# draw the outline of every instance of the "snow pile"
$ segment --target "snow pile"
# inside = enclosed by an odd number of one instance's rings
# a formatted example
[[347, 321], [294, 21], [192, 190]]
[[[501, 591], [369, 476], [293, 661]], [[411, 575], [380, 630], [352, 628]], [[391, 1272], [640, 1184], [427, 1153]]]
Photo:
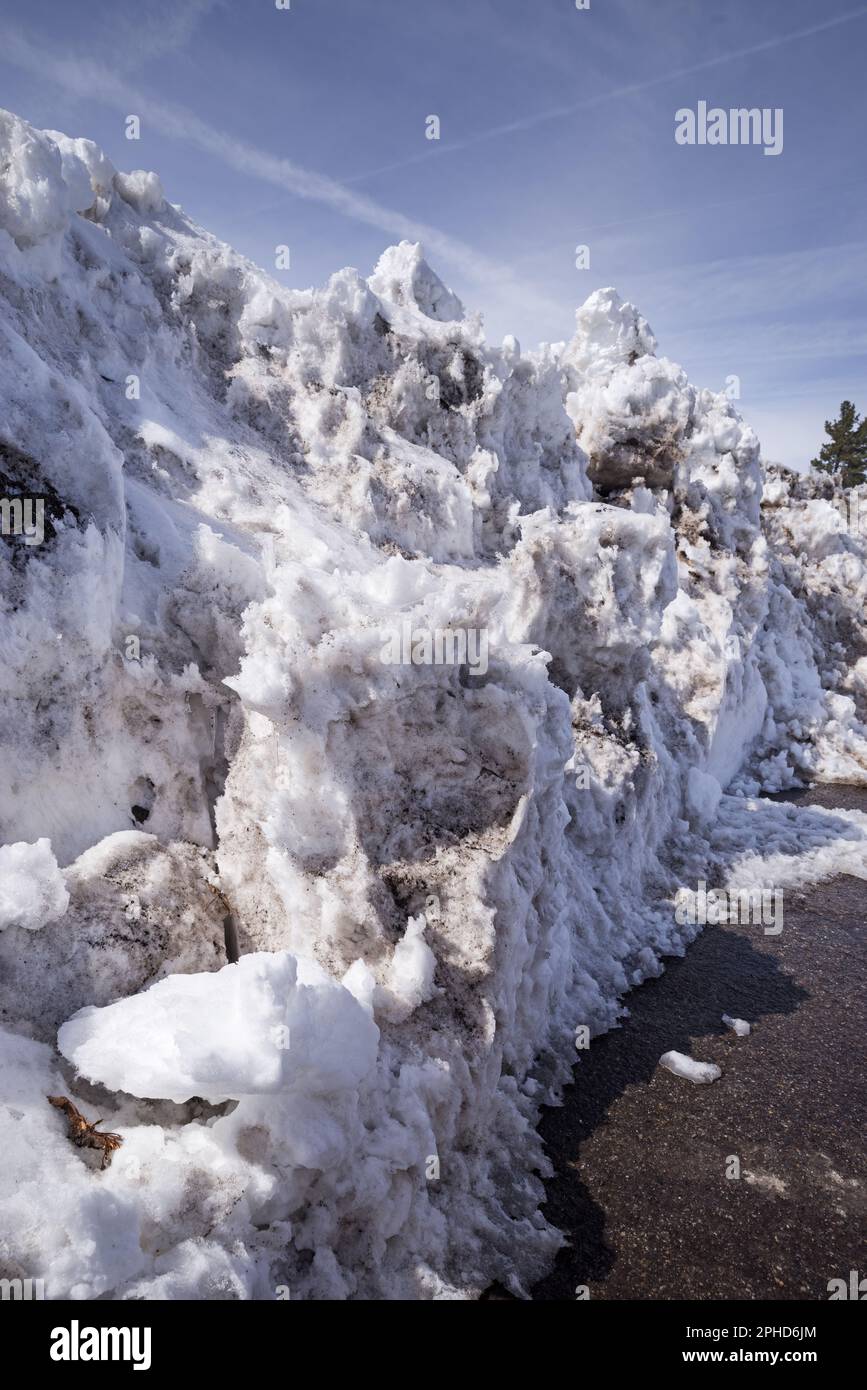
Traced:
[[[610, 289], [590, 297], [570, 342], [525, 355], [513, 338], [496, 350], [413, 245], [386, 250], [369, 280], [343, 269], [321, 291], [288, 291], [190, 222], [149, 173], [118, 174], [90, 142], [39, 132], [4, 113], [0, 130], [0, 496], [43, 502], [44, 540], [0, 539], [0, 734], [7, 785], [0, 813], [6, 929], [1, 933], [0, 1274], [46, 1278], [49, 1297], [258, 1297], [286, 1284], [294, 1297], [471, 1297], [496, 1278], [519, 1294], [547, 1267], [561, 1240], [539, 1212], [546, 1164], [534, 1123], [568, 1075], [576, 1027], [598, 1033], [618, 1021], [622, 995], [701, 929], [674, 917], [682, 886], [801, 882], [865, 865], [866, 818], [763, 803], [757, 791], [811, 777], [865, 779], [864, 670], [854, 656], [865, 551], [780, 488], [764, 532], [759, 443], [725, 396], [695, 389], [656, 349], [648, 324]], [[66, 1093], [125, 1137], [111, 1169], [96, 1173], [70, 1145], [46, 1094]]]

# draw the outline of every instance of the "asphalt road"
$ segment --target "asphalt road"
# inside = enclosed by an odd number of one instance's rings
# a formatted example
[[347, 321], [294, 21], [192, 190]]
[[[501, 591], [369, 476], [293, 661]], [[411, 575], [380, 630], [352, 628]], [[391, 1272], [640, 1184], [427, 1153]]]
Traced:
[[[629, 995], [630, 1017], [622, 1027], [594, 1041], [578, 1065], [563, 1107], [546, 1111], [541, 1129], [557, 1175], [547, 1183], [546, 1215], [571, 1239], [552, 1272], [534, 1291], [535, 1300], [575, 1299], [578, 1286], [587, 1286], [591, 1300], [739, 1299], [828, 1300], [828, 1280], [867, 1273], [867, 1168], [864, 1123], [867, 1106], [867, 881], [848, 876], [785, 897], [784, 932], [773, 938], [753, 926], [708, 926], [682, 959], [668, 960], [664, 974]], [[671, 1048], [719, 1065], [723, 1074], [714, 1084], [696, 1085], [657, 1066], [660, 1055]], [[833, 786], [787, 797], [808, 804], [867, 809], [867, 790]], [[739, 1039], [721, 1023], [723, 1012], [751, 1022], [751, 1036]]]

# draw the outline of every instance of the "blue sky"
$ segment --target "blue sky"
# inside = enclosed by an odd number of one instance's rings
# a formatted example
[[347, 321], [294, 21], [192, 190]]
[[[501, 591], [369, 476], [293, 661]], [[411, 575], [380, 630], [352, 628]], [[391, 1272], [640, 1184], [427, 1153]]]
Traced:
[[[613, 284], [642, 309], [660, 340], [660, 352], [682, 363], [695, 383], [720, 389], [733, 374], [741, 381], [739, 407], [760, 432], [766, 457], [803, 467], [821, 444], [823, 422], [847, 396], [867, 413], [867, 241], [865, 211], [867, 6], [831, 0], [594, 0], [585, 12], [571, 0], [292, 0], [288, 11], [259, 0], [0, 0], [0, 103], [36, 124], [95, 139], [119, 167], [157, 169], [168, 195], [197, 220], [293, 286], [319, 284], [346, 263], [367, 274], [384, 246], [407, 235], [425, 242], [428, 258], [470, 307], [482, 310], [490, 339], [514, 332], [525, 347], [571, 335], [575, 308], [596, 286]], [[716, 107], [783, 108], [784, 148], [776, 158], [755, 146], [680, 146], [674, 141], [675, 111], [703, 100]], [[276, 245], [291, 246], [291, 270], [273, 272]], [[125, 140], [124, 116], [141, 116], [142, 140]], [[575, 269], [577, 244], [590, 246], [590, 269]], [[425, 139], [425, 119], [440, 117], [441, 140]]]

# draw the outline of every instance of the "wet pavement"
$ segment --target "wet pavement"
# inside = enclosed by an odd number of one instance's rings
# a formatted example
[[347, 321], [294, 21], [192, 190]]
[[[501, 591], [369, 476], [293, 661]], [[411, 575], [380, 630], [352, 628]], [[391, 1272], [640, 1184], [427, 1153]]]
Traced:
[[[536, 1300], [575, 1299], [579, 1285], [595, 1300], [764, 1299], [828, 1300], [828, 1280], [867, 1273], [867, 1172], [864, 1125], [867, 1108], [867, 880], [844, 876], [802, 891], [786, 891], [783, 933], [766, 937], [757, 926], [708, 926], [682, 959], [669, 959], [663, 975], [632, 992], [624, 1026], [594, 1040], [577, 1067], [562, 1108], [546, 1110], [541, 1128], [557, 1176], [547, 1183], [546, 1215], [572, 1242], [533, 1295]], [[658, 1067], [659, 1056], [671, 1048], [719, 1065], [723, 1076], [713, 1084], [699, 1086]], [[800, 804], [867, 809], [867, 789], [823, 787], [785, 797]], [[751, 1036], [738, 1039], [720, 1020], [723, 1012], [751, 1023]]]

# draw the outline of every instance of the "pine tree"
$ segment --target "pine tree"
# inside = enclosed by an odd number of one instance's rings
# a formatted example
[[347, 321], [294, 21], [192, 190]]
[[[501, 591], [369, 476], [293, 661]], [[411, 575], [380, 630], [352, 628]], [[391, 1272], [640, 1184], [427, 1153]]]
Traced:
[[844, 487], [856, 486], [867, 482], [867, 419], [861, 420], [852, 402], [842, 401], [839, 418], [835, 421], [826, 421], [824, 428], [830, 440], [821, 447], [818, 458], [812, 460], [812, 467], [819, 471], [838, 477]]

